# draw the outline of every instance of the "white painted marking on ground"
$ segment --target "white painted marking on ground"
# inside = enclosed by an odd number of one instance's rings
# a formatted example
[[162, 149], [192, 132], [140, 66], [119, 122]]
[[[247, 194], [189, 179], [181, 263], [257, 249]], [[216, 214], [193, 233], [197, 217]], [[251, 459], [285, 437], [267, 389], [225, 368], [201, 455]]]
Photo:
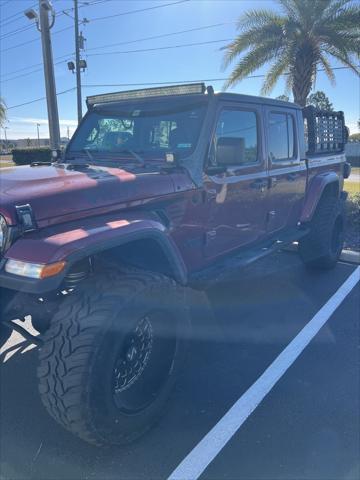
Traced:
[[[23, 354], [37, 347], [35, 344], [31, 344], [26, 338], [17, 331], [13, 330], [10, 336], [6, 342], [1, 346], [0, 344], [0, 357], [4, 356], [3, 357], [3, 363], [5, 363], [17, 353]], [[39, 335], [39, 332], [32, 326], [31, 317], [32, 316], [28, 316], [23, 320], [16, 319], [12, 322], [21, 326], [31, 334], [35, 336]], [[21, 344], [25, 344], [15, 349], [14, 347]], [[0, 362], [1, 364], [1, 357]]]
[[335, 293], [307, 324], [257, 380], [237, 401], [221, 419], [195, 447], [171, 474], [168, 480], [196, 480], [219, 453], [283, 375], [294, 362], [356, 285], [360, 279], [360, 266], [356, 269]]

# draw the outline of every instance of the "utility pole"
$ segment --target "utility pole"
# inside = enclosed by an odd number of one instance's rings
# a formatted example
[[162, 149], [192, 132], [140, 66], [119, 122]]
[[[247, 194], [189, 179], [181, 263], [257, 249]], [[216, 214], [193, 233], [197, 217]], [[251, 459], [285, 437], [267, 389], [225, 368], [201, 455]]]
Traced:
[[[24, 12], [27, 17], [31, 20], [35, 20], [38, 29], [41, 33], [41, 37], [43, 58], [44, 71], [46, 94], [48, 117], [50, 138], [50, 146], [54, 153], [60, 149], [60, 131], [55, 80], [50, 30], [53, 26], [55, 21], [55, 13], [49, 0], [39, 0], [39, 13], [35, 12], [33, 9], [29, 9]], [[49, 21], [49, 11], [52, 16], [51, 25]]]
[[78, 3], [78, 0], [74, 0], [74, 9], [75, 31], [75, 52], [76, 74], [77, 96], [77, 103], [78, 123], [80, 123], [82, 116], [82, 103], [81, 82], [80, 59], [79, 31]]
[[40, 138], [39, 129], [40, 125], [39, 123], [35, 124], [37, 125], [37, 132], [38, 144], [39, 149], [40, 147]]
[[49, 3], [43, 0], [39, 0], [40, 27], [42, 44], [43, 58], [45, 80], [47, 103], [50, 138], [50, 146], [53, 151], [56, 151], [60, 149], [60, 132], [58, 111], [55, 80], [50, 31], [50, 28], [53, 26], [55, 18], [54, 11], [52, 10], [53, 19], [50, 27], [49, 21]]

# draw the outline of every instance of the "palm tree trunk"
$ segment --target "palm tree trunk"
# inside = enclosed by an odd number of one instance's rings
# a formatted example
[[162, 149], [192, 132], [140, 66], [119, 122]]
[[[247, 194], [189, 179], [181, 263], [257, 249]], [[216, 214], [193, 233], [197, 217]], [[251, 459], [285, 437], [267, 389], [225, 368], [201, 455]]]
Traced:
[[301, 46], [296, 56], [292, 73], [293, 79], [293, 84], [292, 89], [294, 98], [294, 102], [298, 104], [302, 107], [306, 107], [306, 101], [311, 89], [316, 66], [316, 61], [313, 49], [309, 46]]

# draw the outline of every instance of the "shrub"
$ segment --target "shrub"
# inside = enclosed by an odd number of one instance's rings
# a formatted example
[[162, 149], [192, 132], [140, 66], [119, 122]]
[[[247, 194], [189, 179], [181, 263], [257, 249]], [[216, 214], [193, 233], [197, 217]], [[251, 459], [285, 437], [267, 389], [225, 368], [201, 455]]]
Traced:
[[47, 148], [34, 148], [30, 149], [12, 149], [13, 162], [17, 165], [28, 165], [34, 162], [48, 162], [52, 160], [52, 155], [51, 149]]
[[348, 199], [346, 203], [347, 207], [347, 221], [349, 226], [351, 227], [360, 229], [360, 193], [354, 193], [356, 194], [349, 195]]

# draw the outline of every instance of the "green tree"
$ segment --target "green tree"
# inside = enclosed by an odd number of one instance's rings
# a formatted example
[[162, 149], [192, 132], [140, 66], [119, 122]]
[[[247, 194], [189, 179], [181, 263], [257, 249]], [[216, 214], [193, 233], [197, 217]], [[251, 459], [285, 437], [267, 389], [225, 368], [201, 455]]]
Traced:
[[238, 21], [239, 36], [225, 47], [224, 68], [237, 61], [236, 65], [225, 84], [225, 88], [234, 85], [266, 64], [270, 64], [262, 89], [263, 94], [269, 93], [282, 75], [286, 75], [286, 86], [288, 91], [292, 90], [294, 101], [302, 106], [306, 106], [306, 100], [314, 83], [318, 68], [323, 69], [331, 82], [335, 84], [335, 77], [329, 59], [334, 59], [359, 75], [360, 72], [356, 64], [360, 49], [360, 6], [356, 1], [348, 0], [277, 0], [281, 9], [280, 13], [265, 9], [248, 11]]
[[289, 102], [290, 100], [288, 95], [283, 94], [278, 96], [275, 98], [278, 100], [286, 101]]
[[317, 91], [314, 93], [309, 95], [307, 102], [308, 105], [312, 105], [318, 109], [323, 110], [333, 111], [333, 106], [329, 99], [323, 91]]
[[355, 134], [351, 134], [349, 137], [350, 140], [355, 141], [360, 141], [360, 133], [353, 133]]
[[1, 96], [0, 98], [0, 126], [1, 128], [4, 124], [6, 119], [6, 106], [5, 102]]

